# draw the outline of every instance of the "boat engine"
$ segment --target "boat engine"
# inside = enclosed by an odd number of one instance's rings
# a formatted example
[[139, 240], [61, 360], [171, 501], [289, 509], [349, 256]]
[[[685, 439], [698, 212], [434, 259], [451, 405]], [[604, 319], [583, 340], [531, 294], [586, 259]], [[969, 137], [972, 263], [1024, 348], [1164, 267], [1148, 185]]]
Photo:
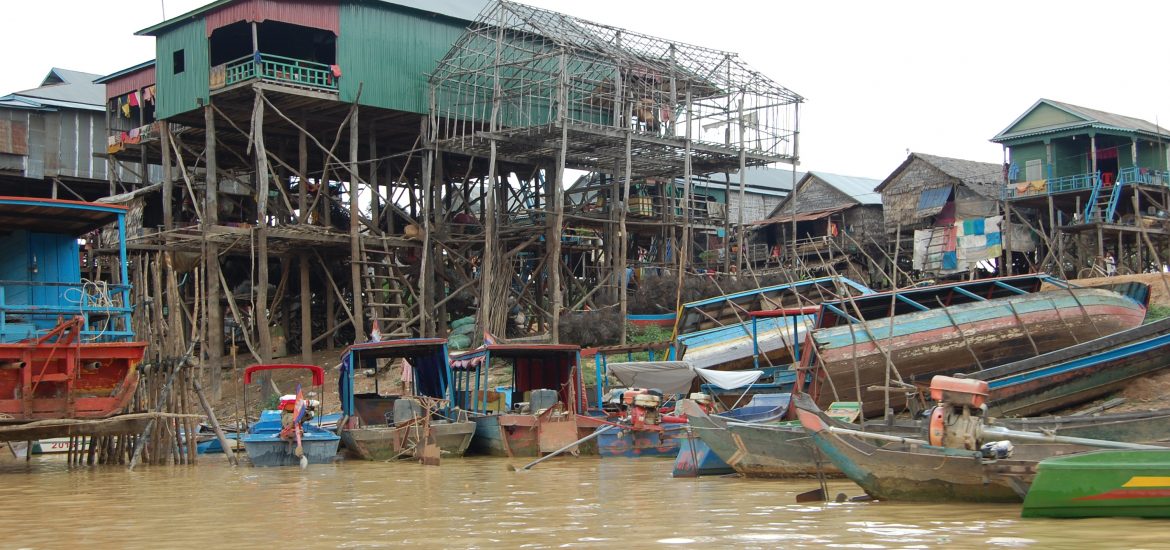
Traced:
[[983, 419], [987, 408], [986, 403], [990, 388], [986, 381], [955, 378], [941, 375], [932, 377], [930, 388], [931, 398], [938, 403], [930, 412], [929, 441], [931, 445], [970, 450], [980, 450], [983, 443], [982, 436]]
[[622, 399], [626, 409], [626, 417], [635, 429], [644, 428], [648, 426], [658, 426], [661, 422], [661, 415], [659, 410], [662, 400], [661, 392], [657, 390], [641, 388], [631, 388], [623, 392]]

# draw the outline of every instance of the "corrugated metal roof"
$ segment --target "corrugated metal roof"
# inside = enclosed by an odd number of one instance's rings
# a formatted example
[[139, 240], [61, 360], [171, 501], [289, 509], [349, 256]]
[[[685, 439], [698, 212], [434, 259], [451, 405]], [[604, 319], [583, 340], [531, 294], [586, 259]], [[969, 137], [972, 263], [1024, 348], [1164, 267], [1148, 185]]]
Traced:
[[[1039, 135], [1081, 127], [1089, 127], [1127, 131], [1135, 131], [1158, 135], [1170, 138], [1170, 133], [1156, 124], [1136, 118], [1079, 106], [1048, 99], [1040, 99], [1005, 129], [990, 140], [994, 142], [1000, 142], [1018, 138]], [[1041, 104], [1047, 104], [1064, 111], [1074, 116], [1084, 119], [1083, 123], [1065, 123], [1046, 127], [1034, 128], [1020, 132], [1008, 133], [1009, 130]]]
[[[804, 172], [795, 172], [795, 180], [793, 171], [789, 169], [762, 167], [746, 167], [745, 192], [763, 195], [778, 196], [787, 196], [792, 190], [794, 181], [798, 181], [805, 176]], [[733, 192], [738, 189], [739, 181], [739, 174], [733, 172], [729, 178], [723, 173], [692, 176], [692, 184], [698, 188], [711, 188], [724, 189], [730, 181]], [[682, 185], [685, 178], [676, 178], [676, 184]]]
[[[821, 219], [842, 211], [846, 209], [845, 207], [836, 208], [807, 212], [803, 212], [795, 215], [795, 221], [799, 222], [804, 221], [809, 221]], [[785, 214], [772, 217], [764, 220], [744, 224], [747, 226], [754, 226], [767, 225], [781, 223], [791, 223], [793, 220], [793, 215], [789, 214]]]
[[848, 176], [817, 171], [808, 173], [822, 180], [842, 192], [857, 200], [862, 205], [882, 205], [881, 196], [875, 189], [882, 181], [877, 179], [852, 176]]
[[931, 216], [941, 212], [950, 198], [953, 190], [950, 186], [923, 190], [920, 194], [916, 210], [916, 217], [922, 217]]
[[43, 81], [41, 87], [16, 92], [10, 95], [31, 98], [35, 100], [49, 100], [37, 102], [45, 104], [52, 102], [57, 102], [56, 106], [92, 110], [105, 110], [105, 91], [104, 86], [93, 82], [101, 76], [94, 74], [57, 68], [53, 68]]
[[[487, 4], [487, 0], [367, 0], [374, 2], [401, 6], [470, 22], [475, 19]], [[173, 26], [195, 18], [220, 7], [241, 0], [218, 0], [141, 30], [137, 31], [135, 35], [155, 35]]]
[[157, 63], [155, 59], [151, 59], [146, 61], [101, 77], [94, 80], [94, 83], [99, 84], [104, 84], [109, 81], [153, 66]]
[[20, 109], [39, 110], [53, 110], [46, 106], [41, 102], [28, 98], [12, 95], [8, 95], [0, 97], [0, 108]]

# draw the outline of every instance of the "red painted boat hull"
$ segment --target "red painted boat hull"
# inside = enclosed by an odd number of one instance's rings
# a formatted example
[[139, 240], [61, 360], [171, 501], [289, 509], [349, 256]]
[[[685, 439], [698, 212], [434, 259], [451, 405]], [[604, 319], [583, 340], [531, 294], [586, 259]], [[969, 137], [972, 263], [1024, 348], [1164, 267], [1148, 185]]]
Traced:
[[0, 368], [0, 412], [19, 420], [32, 420], [56, 418], [106, 418], [123, 410], [133, 397], [139, 378], [138, 367], [147, 346], [146, 342], [101, 343], [22, 343], [0, 344], [0, 364], [8, 368]]

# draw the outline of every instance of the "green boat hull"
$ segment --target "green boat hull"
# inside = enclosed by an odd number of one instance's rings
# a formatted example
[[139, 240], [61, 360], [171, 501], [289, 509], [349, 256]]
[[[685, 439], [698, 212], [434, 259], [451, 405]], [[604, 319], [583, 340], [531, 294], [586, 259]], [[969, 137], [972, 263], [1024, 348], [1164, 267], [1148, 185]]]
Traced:
[[1117, 450], [1089, 452], [1043, 460], [1038, 466], [1037, 473], [1024, 501], [1022, 517], [1076, 518], [1081, 517], [1129, 517], [1170, 518], [1170, 449], [1164, 450]]

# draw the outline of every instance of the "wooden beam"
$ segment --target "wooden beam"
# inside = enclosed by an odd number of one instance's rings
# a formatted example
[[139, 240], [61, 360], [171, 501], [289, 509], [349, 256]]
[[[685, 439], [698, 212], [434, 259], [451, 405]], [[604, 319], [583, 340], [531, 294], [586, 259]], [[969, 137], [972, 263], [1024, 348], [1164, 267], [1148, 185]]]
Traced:
[[272, 358], [272, 349], [271, 334], [269, 326], [268, 299], [269, 269], [268, 265], [267, 214], [269, 179], [266, 145], [264, 139], [264, 104], [258, 92], [254, 97], [252, 128], [254, 151], [256, 166], [257, 207], [256, 244], [255, 257], [257, 268], [257, 276], [253, 289], [254, 302], [253, 309], [253, 316], [258, 334], [259, 352], [263, 362], [270, 362]]
[[[213, 400], [220, 398], [222, 394], [221, 370], [223, 359], [224, 337], [224, 322], [219, 281], [223, 277], [219, 260], [219, 248], [217, 243], [207, 241], [208, 230], [218, 224], [218, 184], [215, 130], [215, 115], [212, 104], [204, 106], [206, 186], [204, 200], [203, 214], [200, 218], [200, 225], [204, 237], [203, 260], [206, 271], [206, 309], [209, 321], [208, 326], [207, 372], [209, 387]], [[186, 179], [186, 172], [180, 157], [179, 164]], [[196, 198], [193, 194], [191, 200], [195, 202]]]
[[358, 175], [359, 141], [359, 110], [355, 104], [352, 115], [349, 121], [350, 128], [349, 143], [349, 195], [351, 262], [351, 286], [353, 305], [351, 316], [355, 331], [354, 343], [366, 342], [365, 329], [363, 319], [363, 306], [361, 280], [362, 271], [361, 262], [362, 256], [360, 238], [360, 215], [358, 193], [360, 179]]

